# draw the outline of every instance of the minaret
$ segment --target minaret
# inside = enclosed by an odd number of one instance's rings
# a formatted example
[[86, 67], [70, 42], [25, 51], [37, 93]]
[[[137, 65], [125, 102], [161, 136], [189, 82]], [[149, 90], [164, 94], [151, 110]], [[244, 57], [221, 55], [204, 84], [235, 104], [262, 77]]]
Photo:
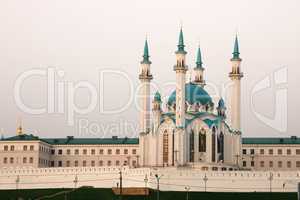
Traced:
[[153, 122], [153, 133], [157, 133], [156, 132], [160, 124], [161, 116], [161, 105], [162, 101], [161, 100], [161, 96], [159, 92], [157, 91], [154, 96], [154, 101], [153, 99], [152, 106], [153, 104], [152, 108], [153, 118], [152, 116]]
[[141, 62], [141, 71], [139, 75], [139, 78], [141, 82], [140, 89], [140, 135], [139, 139], [140, 151], [140, 161], [139, 165], [144, 166], [147, 164], [145, 158], [145, 156], [147, 152], [147, 142], [145, 136], [149, 133], [150, 129], [150, 82], [153, 78], [152, 74], [150, 72], [150, 68], [151, 62], [149, 59], [149, 52], [147, 38], [145, 42], [144, 49], [143, 59]]
[[199, 46], [197, 51], [196, 66], [194, 69], [195, 75], [194, 81], [192, 81], [196, 84], [200, 85], [202, 87], [206, 86], [205, 85], [205, 81], [203, 75], [204, 77], [204, 71], [202, 59], [201, 54], [200, 46]]
[[185, 134], [185, 92], [186, 76], [186, 72], [188, 68], [186, 65], [186, 62], [185, 57], [187, 52], [184, 50], [184, 46], [185, 48], [182, 29], [181, 27], [180, 31], [178, 47], [177, 51], [175, 52], [177, 61], [175, 67], [174, 65], [174, 70], [176, 73], [176, 119], [175, 142], [175, 149], [174, 149], [176, 153], [175, 156], [175, 163], [178, 167], [179, 166], [185, 165], [188, 159], [187, 150], [187, 134]]
[[231, 58], [232, 66], [232, 70], [229, 74], [229, 76], [232, 82], [231, 92], [230, 97], [231, 95], [230, 110], [230, 115], [231, 125], [234, 130], [239, 131], [241, 130], [241, 123], [240, 125], [241, 117], [241, 78], [243, 77], [243, 73], [241, 71], [241, 63], [242, 59], [239, 56], [239, 49], [238, 38], [236, 35], [234, 46], [233, 57]]
[[186, 76], [186, 72], [188, 68], [185, 63], [185, 58], [187, 53], [184, 49], [185, 46], [184, 43], [182, 28], [181, 27], [180, 31], [178, 47], [177, 51], [175, 52], [176, 56], [176, 60], [177, 62], [175, 66], [174, 65], [174, 70], [176, 73], [176, 127], [179, 128], [184, 128], [185, 126], [185, 90]]

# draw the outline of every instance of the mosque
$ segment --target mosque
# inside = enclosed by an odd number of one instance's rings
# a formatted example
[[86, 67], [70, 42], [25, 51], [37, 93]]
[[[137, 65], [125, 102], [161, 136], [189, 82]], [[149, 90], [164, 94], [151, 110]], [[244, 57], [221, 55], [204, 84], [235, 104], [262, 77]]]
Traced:
[[[147, 39], [145, 42], [143, 59], [140, 66], [141, 70], [139, 76], [141, 87], [141, 100], [139, 146], [140, 156], [140, 164], [143, 166], [173, 166], [177, 167], [190, 165], [204, 169], [209, 169], [226, 167], [238, 168], [238, 156], [241, 155], [241, 143], [242, 143], [240, 122], [241, 114], [241, 79], [243, 76], [241, 69], [241, 60], [237, 35], [235, 39], [233, 55], [231, 59], [232, 66], [228, 76], [232, 82], [229, 105], [230, 111], [230, 116], [225, 115], [227, 106], [221, 97], [216, 106], [211, 97], [205, 89], [204, 69], [202, 61], [200, 47], [198, 48], [196, 61], [193, 74], [194, 74], [193, 81], [186, 81], [186, 75], [188, 68], [186, 60], [186, 53], [182, 28], [180, 31], [178, 44], [175, 53], [176, 61], [173, 69], [176, 80], [176, 88], [169, 96], [167, 102], [162, 102], [160, 93], [156, 91], [151, 107], [150, 90], [150, 86], [153, 76], [151, 73], [151, 64]], [[167, 109], [163, 112], [161, 104], [166, 104]]]

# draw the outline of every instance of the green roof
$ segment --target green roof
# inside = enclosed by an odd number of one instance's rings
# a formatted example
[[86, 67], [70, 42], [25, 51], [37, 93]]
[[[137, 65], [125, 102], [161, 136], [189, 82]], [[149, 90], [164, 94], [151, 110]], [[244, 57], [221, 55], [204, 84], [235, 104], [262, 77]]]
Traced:
[[203, 64], [202, 59], [200, 47], [198, 47], [197, 55], [196, 62], [196, 68], [200, 69], [203, 68], [202, 65]]
[[240, 59], [239, 54], [240, 54], [239, 49], [238, 38], [236, 34], [234, 46], [234, 50], [232, 54], [233, 54], [233, 58], [231, 59]]
[[147, 39], [145, 41], [144, 47], [143, 62], [142, 60], [141, 64], [151, 64], [151, 61], [149, 59], [150, 55], [149, 57], [149, 51]]
[[[187, 83], [185, 86], [185, 101], [186, 101], [190, 104], [199, 103], [202, 105], [204, 105], [212, 103], [212, 100], [208, 93], [201, 87], [196, 84], [191, 83]], [[174, 90], [168, 99], [168, 105], [173, 105], [171, 104], [176, 103], [176, 90]]]
[[0, 140], [5, 141], [35, 141], [39, 140], [53, 145], [62, 145], [66, 144], [70, 145], [85, 144], [112, 144], [139, 144], [139, 139], [137, 138], [119, 138], [114, 136], [111, 138], [75, 138], [71, 136], [69, 136], [65, 138], [40, 138], [31, 134], [30, 135], [24, 134], [20, 135], [2, 139]]
[[277, 145], [284, 144], [300, 144], [300, 138], [295, 137], [297, 136], [293, 136], [289, 138], [257, 138], [243, 138], [242, 141], [243, 144], [279, 144]]
[[177, 44], [178, 49], [177, 49], [176, 53], [181, 53], [186, 54], [186, 51], [184, 50], [185, 44], [184, 46], [184, 41], [182, 28], [181, 27], [180, 31], [178, 45]]

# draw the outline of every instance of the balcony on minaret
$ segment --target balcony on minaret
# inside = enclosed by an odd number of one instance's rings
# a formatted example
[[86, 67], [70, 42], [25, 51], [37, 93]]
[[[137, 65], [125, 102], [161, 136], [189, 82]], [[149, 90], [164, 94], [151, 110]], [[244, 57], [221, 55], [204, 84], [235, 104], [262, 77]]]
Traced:
[[142, 70], [142, 71], [139, 76], [139, 79], [142, 80], [152, 80], [153, 79], [153, 75], [151, 74], [150, 74], [149, 70]]

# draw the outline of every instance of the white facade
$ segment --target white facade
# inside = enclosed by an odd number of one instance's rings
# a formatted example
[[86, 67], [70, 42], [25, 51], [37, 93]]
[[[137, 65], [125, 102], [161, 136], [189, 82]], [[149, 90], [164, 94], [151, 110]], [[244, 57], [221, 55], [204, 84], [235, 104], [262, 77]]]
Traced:
[[[241, 59], [234, 54], [232, 61], [232, 71], [230, 75], [233, 85], [231, 104], [231, 125], [227, 124], [226, 113], [226, 107], [222, 98], [218, 103], [218, 107], [215, 107], [211, 98], [204, 88], [205, 84], [200, 49], [198, 49], [195, 71], [195, 77], [193, 82], [186, 82], [186, 72], [188, 68], [186, 64], [186, 52], [184, 49], [183, 32], [180, 30], [178, 49], [175, 53], [176, 55], [176, 64], [174, 67], [176, 82], [176, 88], [169, 98], [167, 104], [167, 110], [161, 110], [161, 98], [159, 93], [156, 93], [153, 102], [153, 120], [152, 127], [148, 133], [144, 134], [140, 140], [143, 150], [141, 151], [149, 153], [141, 154], [144, 166], [182, 166], [195, 165], [204, 169], [209, 168], [214, 165], [224, 165], [224, 169], [233, 168], [237, 168], [240, 166], [241, 148], [240, 107], [240, 82], [242, 75], [240, 68], [240, 63]], [[235, 46], [238, 45], [236, 40]]]

